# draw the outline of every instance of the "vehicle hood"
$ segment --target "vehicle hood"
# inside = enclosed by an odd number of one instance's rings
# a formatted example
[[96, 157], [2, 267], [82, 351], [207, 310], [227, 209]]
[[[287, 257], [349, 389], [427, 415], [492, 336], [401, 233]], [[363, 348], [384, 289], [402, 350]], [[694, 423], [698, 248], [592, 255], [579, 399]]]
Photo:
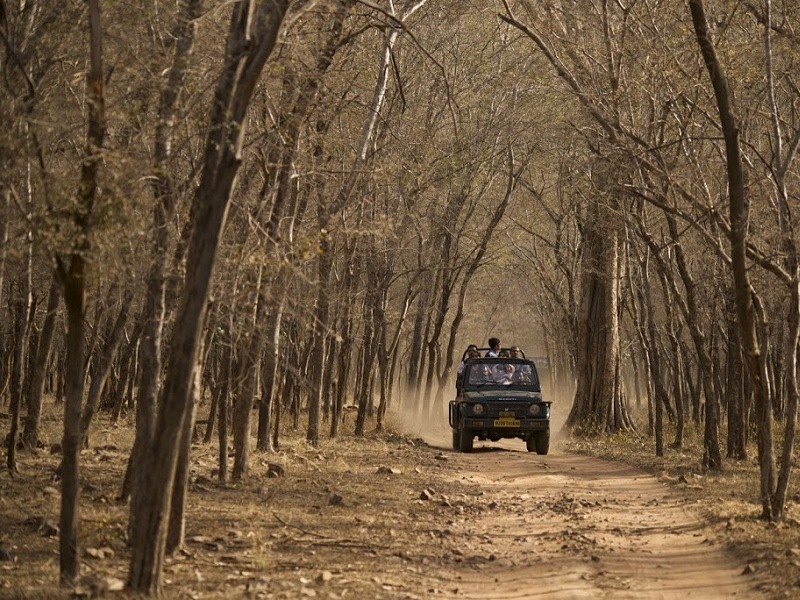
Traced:
[[541, 402], [543, 401], [541, 392], [525, 391], [513, 391], [513, 392], [502, 390], [485, 390], [483, 391], [474, 391], [464, 392], [462, 399], [466, 401], [499, 402]]

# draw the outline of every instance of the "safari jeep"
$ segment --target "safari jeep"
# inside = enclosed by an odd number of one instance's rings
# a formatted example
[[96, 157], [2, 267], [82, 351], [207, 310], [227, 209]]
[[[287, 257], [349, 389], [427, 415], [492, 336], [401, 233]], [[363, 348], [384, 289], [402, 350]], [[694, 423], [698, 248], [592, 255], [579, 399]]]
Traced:
[[464, 368], [457, 381], [457, 396], [449, 405], [449, 423], [452, 429], [452, 442], [454, 451], [468, 452], [472, 450], [474, 439], [497, 441], [504, 438], [518, 438], [525, 441], [528, 451], [543, 455], [548, 454], [550, 433], [550, 401], [543, 400], [536, 367], [533, 361], [523, 358], [472, 358], [464, 361]]

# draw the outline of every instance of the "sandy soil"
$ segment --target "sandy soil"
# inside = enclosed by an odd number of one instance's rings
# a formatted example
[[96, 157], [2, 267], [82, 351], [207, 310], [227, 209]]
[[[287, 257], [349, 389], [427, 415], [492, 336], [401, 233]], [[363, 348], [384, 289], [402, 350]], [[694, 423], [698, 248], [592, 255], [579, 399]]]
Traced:
[[[298, 598], [419, 600], [433, 598], [473, 599], [572, 598], [729, 598], [792, 597], [797, 588], [790, 574], [781, 578], [725, 553], [720, 539], [693, 504], [692, 495], [627, 466], [553, 450], [548, 457], [527, 453], [521, 441], [477, 445], [473, 453], [452, 452], [447, 424], [434, 433], [371, 434], [361, 439], [346, 435], [313, 448], [304, 442], [301, 431], [286, 436], [279, 452], [255, 455], [247, 482], [222, 484], [215, 480], [216, 446], [195, 444], [184, 548], [165, 565], [165, 597], [196, 600], [208, 598]], [[107, 428], [94, 435], [94, 446], [82, 454], [82, 579], [75, 590], [58, 590], [58, 538], [47, 523], [57, 523], [59, 492], [52, 475], [60, 457], [44, 452], [23, 455], [20, 476], [12, 480], [5, 472], [0, 477], [0, 598], [129, 597], [121, 588], [126, 578], [129, 556], [126, 538], [127, 505], [114, 500], [130, 450], [119, 429]], [[280, 476], [270, 476], [276, 463], [282, 467]]]
[[[695, 598], [761, 597], [757, 589], [759, 581], [719, 548], [689, 503], [654, 478], [632, 468], [592, 458], [553, 452], [545, 457], [527, 453], [522, 442], [509, 441], [498, 444], [477, 444], [473, 454], [452, 454], [463, 481], [491, 507], [491, 518], [457, 522], [454, 526], [463, 539], [463, 568], [441, 575], [451, 580], [449, 588], [458, 590], [449, 596], [461, 598]], [[429, 444], [446, 447], [444, 436], [428, 435]]]

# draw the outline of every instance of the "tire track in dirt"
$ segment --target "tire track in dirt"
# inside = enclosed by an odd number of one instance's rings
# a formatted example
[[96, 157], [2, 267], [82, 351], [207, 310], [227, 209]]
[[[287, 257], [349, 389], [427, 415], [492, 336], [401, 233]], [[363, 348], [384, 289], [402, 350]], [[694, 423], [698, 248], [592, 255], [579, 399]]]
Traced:
[[[686, 500], [653, 477], [634, 468], [589, 457], [553, 453], [545, 457], [527, 453], [522, 443], [514, 441], [476, 447], [474, 453], [449, 455], [458, 470], [458, 479], [473, 493], [482, 510], [479, 515], [465, 515], [448, 523], [457, 539], [462, 540], [457, 569], [441, 574], [443, 597], [480, 599], [571, 598], [763, 598], [756, 575], [742, 573], [745, 565], [728, 556], [712, 538], [710, 530]], [[428, 443], [445, 448], [444, 440], [438, 435]]]

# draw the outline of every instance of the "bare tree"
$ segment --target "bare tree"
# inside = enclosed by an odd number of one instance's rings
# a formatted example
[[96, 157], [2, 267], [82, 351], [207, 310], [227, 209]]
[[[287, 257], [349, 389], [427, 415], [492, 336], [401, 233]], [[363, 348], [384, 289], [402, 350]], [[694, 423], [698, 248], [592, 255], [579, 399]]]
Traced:
[[320, 412], [322, 396], [322, 384], [324, 376], [324, 357], [326, 335], [329, 328], [329, 301], [327, 287], [332, 266], [328, 234], [332, 216], [340, 212], [350, 200], [352, 195], [362, 179], [362, 170], [367, 160], [367, 155], [384, 102], [388, 88], [393, 49], [404, 28], [404, 22], [426, 4], [428, 0], [417, 0], [399, 16], [392, 1], [386, 16], [388, 20], [385, 39], [377, 76], [368, 108], [368, 114], [364, 121], [350, 170], [332, 202], [318, 204], [317, 220], [319, 231], [323, 233], [320, 242], [320, 253], [318, 267], [318, 294], [314, 318], [315, 325], [314, 346], [312, 395], [309, 401], [309, 415], [307, 431], [307, 439], [314, 444], [318, 444], [320, 432]]
[[717, 56], [715, 46], [710, 35], [703, 0], [689, 0], [689, 6], [698, 44], [712, 83], [725, 143], [728, 180], [731, 258], [735, 288], [734, 294], [739, 326], [739, 333], [756, 399], [759, 425], [759, 463], [761, 471], [761, 487], [762, 513], [765, 518], [773, 518], [772, 496], [775, 485], [775, 465], [773, 453], [772, 408], [771, 396], [767, 387], [764, 358], [759, 347], [750, 280], [747, 267], [747, 237], [748, 205], [745, 192], [739, 127], [726, 74]]
[[27, 447], [33, 449], [37, 447], [39, 439], [39, 424], [41, 413], [42, 401], [47, 371], [47, 364], [50, 359], [56, 327], [56, 318], [61, 296], [61, 289], [58, 274], [54, 272], [52, 281], [48, 295], [45, 318], [33, 366], [33, 372], [27, 401], [28, 409], [22, 440]]
[[169, 224], [176, 206], [176, 185], [173, 179], [169, 162], [172, 148], [175, 117], [189, 68], [196, 32], [196, 21], [203, 7], [203, 0], [190, 0], [182, 5], [172, 36], [176, 40], [175, 52], [167, 81], [160, 98], [153, 153], [154, 158], [152, 184], [154, 202], [152, 211], [153, 229], [153, 240], [142, 313], [139, 318], [142, 328], [138, 392], [136, 406], [136, 431], [122, 493], [123, 498], [131, 493], [130, 529], [136, 526], [134, 515], [140, 514], [145, 471], [134, 467], [143, 462], [146, 450], [151, 445], [154, 428], [160, 376], [162, 371], [162, 337], [165, 315], [165, 280], [170, 243]]
[[176, 318], [174, 336], [167, 364], [167, 371], [152, 443], [144, 462], [150, 477], [139, 506], [128, 584], [131, 589], [156, 594], [160, 592], [169, 511], [178, 459], [180, 434], [192, 409], [191, 390], [200, 349], [200, 336], [205, 324], [209, 288], [221, 233], [225, 223], [231, 199], [231, 193], [241, 159], [245, 117], [254, 90], [267, 59], [274, 48], [289, 2], [284, 0], [258, 2], [247, 0], [234, 4], [226, 46], [225, 63], [215, 92], [200, 184], [194, 199], [195, 218], [188, 249], [185, 287]]
[[79, 539], [79, 456], [82, 438], [80, 424], [84, 385], [85, 352], [84, 331], [84, 317], [88, 253], [90, 249], [91, 216], [99, 191], [98, 176], [102, 161], [102, 150], [105, 137], [105, 96], [101, 14], [98, 0], [88, 0], [89, 64], [86, 81], [88, 131], [78, 194], [78, 207], [73, 216], [77, 236], [70, 256], [57, 258], [59, 272], [62, 282], [67, 318], [66, 351], [65, 408], [63, 447], [60, 531], [60, 581], [65, 584], [73, 584], [79, 573], [80, 556]]

